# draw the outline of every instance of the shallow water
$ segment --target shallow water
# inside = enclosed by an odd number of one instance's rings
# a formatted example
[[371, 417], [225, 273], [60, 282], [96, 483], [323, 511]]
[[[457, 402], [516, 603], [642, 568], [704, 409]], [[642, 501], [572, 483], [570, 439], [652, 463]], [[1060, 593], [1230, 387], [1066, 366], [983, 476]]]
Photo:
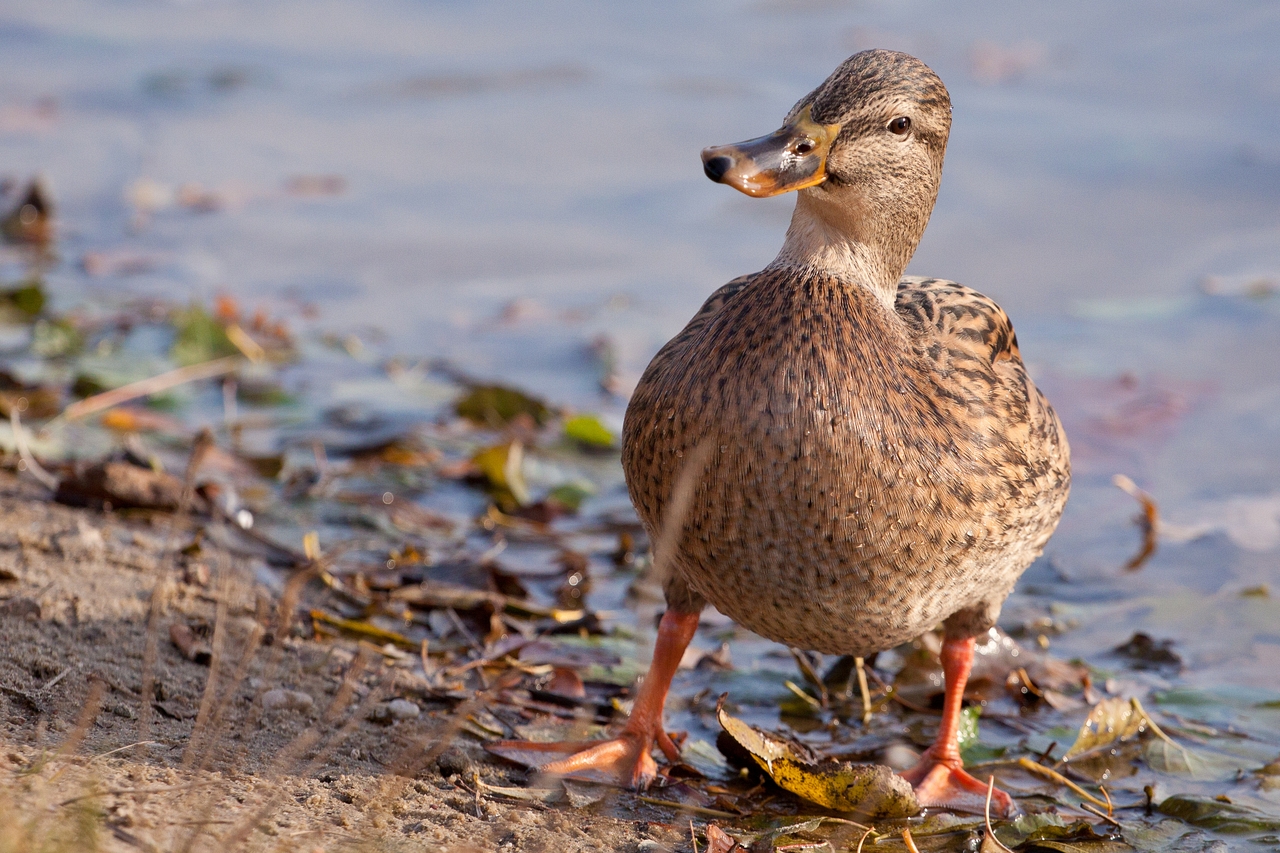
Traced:
[[[504, 380], [618, 423], [624, 402], [600, 393], [599, 342], [608, 342], [623, 388], [716, 286], [771, 259], [790, 215], [791, 199], [749, 200], [704, 179], [697, 156], [702, 147], [772, 131], [791, 104], [852, 51], [873, 45], [913, 51], [938, 70], [953, 94], [954, 122], [942, 193], [910, 272], [956, 279], [994, 296], [1014, 318], [1025, 359], [1064, 417], [1074, 448], [1076, 486], [1060, 530], [1006, 608], [1010, 615], [1049, 612], [1071, 624], [1051, 648], [1158, 688], [1174, 686], [1222, 697], [1230, 709], [1280, 699], [1280, 179], [1280, 7], [1271, 2], [1073, 5], [778, 2], [676, 4], [334, 2], [74, 3], [0, 9], [0, 174], [45, 176], [58, 204], [60, 262], [47, 276], [52, 297], [63, 307], [151, 294], [205, 301], [223, 291], [309, 328], [359, 337], [358, 358], [315, 348], [288, 379], [320, 409], [340, 402], [399, 424], [435, 415], [450, 400], [451, 388], [371, 383], [368, 366], [387, 356], [446, 357], [470, 375]], [[1173, 641], [1187, 668], [1171, 677], [1126, 673], [1106, 652], [1139, 630]], [[1169, 527], [1154, 557], [1135, 573], [1121, 570], [1138, 546], [1133, 500], [1110, 484], [1122, 472], [1153, 494]], [[148, 271], [90, 273], [80, 261], [92, 251], [148, 260]], [[1236, 721], [1279, 750], [1280, 721], [1239, 709]], [[199, 184], [217, 209], [200, 213], [171, 198], [182, 184]], [[464, 516], [480, 498], [444, 489], [434, 502]], [[602, 504], [622, 504], [617, 476], [604, 472]], [[18, 260], [2, 256], [3, 278], [18, 278]]]

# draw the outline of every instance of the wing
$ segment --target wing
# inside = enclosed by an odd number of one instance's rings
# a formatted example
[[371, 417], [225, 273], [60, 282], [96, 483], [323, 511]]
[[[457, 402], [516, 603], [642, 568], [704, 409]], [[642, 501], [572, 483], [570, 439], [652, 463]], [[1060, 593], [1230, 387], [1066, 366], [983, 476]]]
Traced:
[[[1066, 499], [1070, 481], [1069, 445], [1055, 411], [1026, 373], [1010, 318], [993, 300], [973, 289], [947, 280], [906, 277], [899, 283], [895, 303], [896, 312], [913, 332], [927, 367], [925, 373], [939, 382], [935, 394], [948, 397], [965, 409], [979, 430], [1001, 433], [1005, 444], [1023, 460], [1018, 467], [1029, 494], [1036, 495], [1035, 505], [1040, 518], [1056, 520]], [[1054, 527], [1050, 523], [1041, 535], [1031, 534], [1041, 547]]]
[[954, 282], [938, 279], [906, 277], [898, 285], [895, 308], [900, 317], [924, 339], [932, 338], [934, 345], [954, 349], [953, 357], [959, 361], [974, 359], [990, 364], [1011, 359], [1021, 360], [1015, 333], [1007, 315], [993, 300], [977, 291]]

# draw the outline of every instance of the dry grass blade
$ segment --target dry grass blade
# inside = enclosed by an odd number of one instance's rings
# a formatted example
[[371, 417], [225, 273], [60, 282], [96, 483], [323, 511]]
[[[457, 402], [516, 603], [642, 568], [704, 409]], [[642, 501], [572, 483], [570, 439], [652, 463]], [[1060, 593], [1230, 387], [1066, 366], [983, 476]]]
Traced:
[[991, 808], [991, 802], [994, 791], [994, 775], [989, 776], [988, 790], [986, 796], [984, 814], [986, 837], [992, 841], [997, 847], [997, 849], [1006, 853], [1013, 853], [1013, 851], [1000, 841], [996, 836], [992, 827], [990, 814]]
[[1107, 803], [1090, 794], [1074, 782], [1052, 769], [1036, 763], [1025, 756], [1017, 759], [1017, 765], [1024, 769], [1067, 787], [1083, 799], [1102, 808], [1107, 808]]
[[219, 681], [219, 674], [225, 653], [226, 633], [226, 621], [229, 593], [229, 574], [221, 571], [218, 600], [216, 607], [209, 673], [206, 680], [196, 720], [183, 755], [181, 767], [185, 770], [190, 768], [194, 760], [197, 748], [205, 732], [212, 714]]
[[855, 666], [863, 708], [862, 721], [864, 726], [868, 725], [872, 716], [872, 706], [864, 658], [859, 656], [855, 658]]
[[242, 362], [242, 356], [228, 356], [199, 364], [180, 368], [88, 397], [70, 405], [59, 415], [59, 419], [71, 421], [108, 409], [134, 399], [153, 395], [190, 382], [222, 376], [235, 370]]
[[[913, 839], [909, 828], [904, 828], [902, 832], [902, 839], [908, 853], [920, 853], [920, 852]], [[861, 849], [861, 843], [858, 848]]]
[[[374, 687], [349, 716], [347, 720], [325, 743], [304, 766], [298, 767], [299, 760], [321, 742], [322, 736], [314, 729], [307, 729], [282, 751], [266, 775], [270, 779], [278, 778], [288, 771], [304, 777], [312, 776], [364, 720], [374, 705], [385, 697], [392, 687], [384, 679]], [[220, 849], [232, 850], [245, 844], [251, 833], [255, 831], [286, 795], [283, 790], [277, 789], [261, 806], [239, 822], [238, 826], [220, 842]], [[360, 675], [367, 665], [367, 656], [362, 650], [349, 668], [348, 673], [321, 721], [325, 725], [332, 724], [348, 705], [353, 694]]]
[[78, 750], [93, 723], [96, 719], [101, 709], [104, 694], [107, 686], [105, 682], [97, 678], [92, 678], [89, 693], [76, 720], [71, 732], [58, 749], [56, 755], [60, 757], [66, 757]]

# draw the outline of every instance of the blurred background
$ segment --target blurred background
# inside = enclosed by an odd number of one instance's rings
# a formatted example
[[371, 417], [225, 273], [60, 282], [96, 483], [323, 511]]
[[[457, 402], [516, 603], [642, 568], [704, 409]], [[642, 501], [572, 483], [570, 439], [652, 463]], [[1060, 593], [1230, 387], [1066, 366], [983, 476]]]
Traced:
[[[0, 170], [14, 204], [31, 176], [41, 176], [57, 208], [57, 257], [43, 272], [48, 297], [62, 309], [149, 294], [207, 303], [220, 293], [349, 340], [352, 358], [446, 358], [470, 375], [507, 382], [619, 424], [627, 392], [653, 353], [718, 285], [767, 264], [781, 243], [793, 199], [750, 200], [702, 177], [699, 149], [772, 131], [791, 105], [852, 52], [875, 46], [917, 54], [947, 81], [955, 118], [938, 206], [910, 272], [955, 279], [992, 295], [1012, 314], [1028, 364], [1066, 419], [1075, 451], [1077, 484], [1062, 530], [1019, 594], [1045, 594], [1093, 629], [1064, 637], [1063, 654], [1108, 648], [1142, 625], [1184, 644], [1206, 683], [1274, 681], [1280, 658], [1274, 601], [1238, 595], [1280, 579], [1280, 194], [1280, 6], [1275, 3], [1089, 2], [1062, 4], [742, 0], [700, 3], [350, 2], [142, 2], [76, 0], [0, 6]], [[1137, 546], [1132, 499], [1110, 485], [1118, 472], [1155, 494], [1167, 525], [1160, 552], [1140, 574], [1117, 571]], [[345, 368], [293, 369], [299, 387], [322, 398]], [[21, 260], [0, 255], [5, 282], [21, 278]], [[385, 403], [421, 414], [422, 402]]]

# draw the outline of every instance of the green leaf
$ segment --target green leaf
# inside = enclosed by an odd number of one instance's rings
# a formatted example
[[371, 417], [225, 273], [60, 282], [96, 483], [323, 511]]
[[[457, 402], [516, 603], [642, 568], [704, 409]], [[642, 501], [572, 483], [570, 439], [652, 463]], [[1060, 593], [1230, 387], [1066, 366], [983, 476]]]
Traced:
[[36, 317], [41, 313], [46, 303], [46, 298], [42, 281], [37, 278], [33, 278], [17, 287], [0, 291], [0, 301], [26, 316], [28, 320]]
[[553, 501], [571, 512], [577, 512], [584, 500], [594, 494], [594, 490], [589, 484], [579, 481], [575, 481], [556, 486], [547, 494], [547, 498]]
[[1179, 819], [1194, 826], [1226, 833], [1239, 833], [1280, 830], [1280, 818], [1267, 815], [1253, 809], [1216, 799], [1179, 794], [1165, 799], [1157, 808], [1162, 813]]
[[564, 425], [564, 434], [570, 439], [590, 447], [603, 448], [613, 447], [616, 443], [616, 438], [613, 434], [602, 422], [598, 416], [591, 414], [579, 414], [566, 421]]

